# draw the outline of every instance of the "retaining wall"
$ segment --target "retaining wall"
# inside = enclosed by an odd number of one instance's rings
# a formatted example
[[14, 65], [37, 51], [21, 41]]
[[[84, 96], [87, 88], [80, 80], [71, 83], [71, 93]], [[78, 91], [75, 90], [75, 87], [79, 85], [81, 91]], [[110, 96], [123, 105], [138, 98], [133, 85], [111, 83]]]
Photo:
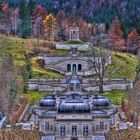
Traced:
[[[65, 91], [67, 90], [67, 86], [66, 79], [53, 79], [49, 80], [43, 79], [31, 79], [30, 81], [29, 79], [28, 85], [28, 89], [31, 90], [35, 90], [45, 92], [50, 92], [61, 91]], [[105, 79], [104, 82], [104, 91], [109, 91], [119, 89], [125, 90], [129, 88], [132, 88], [133, 86], [133, 81], [124, 79]], [[84, 79], [82, 85], [83, 90], [86, 91], [97, 91], [99, 90], [97, 85], [92, 79], [89, 84], [88, 80]]]

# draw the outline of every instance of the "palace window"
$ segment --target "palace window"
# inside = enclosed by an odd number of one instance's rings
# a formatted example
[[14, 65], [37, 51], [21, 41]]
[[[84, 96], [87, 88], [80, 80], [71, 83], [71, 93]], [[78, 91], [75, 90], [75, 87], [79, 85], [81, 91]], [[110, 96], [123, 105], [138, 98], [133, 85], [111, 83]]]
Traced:
[[75, 136], [77, 135], [77, 126], [73, 125], [75, 126], [72, 126], [72, 135]]
[[50, 125], [50, 131], [53, 131], [53, 125]]
[[88, 125], [84, 125], [86, 126], [83, 126], [83, 134], [84, 136], [88, 136]]
[[82, 65], [80, 64], [78, 64], [78, 71], [81, 71], [82, 69]]
[[100, 122], [100, 130], [104, 130], [104, 122]]
[[49, 131], [49, 122], [46, 122], [45, 125], [45, 131]]
[[73, 72], [76, 72], [76, 68], [77, 70], [76, 65], [77, 64], [73, 64], [73, 69], [72, 67]]
[[60, 134], [61, 136], [65, 136], [65, 134], [66, 130], [65, 125], [61, 125], [60, 128]]
[[96, 125], [96, 131], [99, 131], [99, 125]]
[[68, 64], [67, 67], [67, 71], [70, 72], [71, 70], [71, 64]]

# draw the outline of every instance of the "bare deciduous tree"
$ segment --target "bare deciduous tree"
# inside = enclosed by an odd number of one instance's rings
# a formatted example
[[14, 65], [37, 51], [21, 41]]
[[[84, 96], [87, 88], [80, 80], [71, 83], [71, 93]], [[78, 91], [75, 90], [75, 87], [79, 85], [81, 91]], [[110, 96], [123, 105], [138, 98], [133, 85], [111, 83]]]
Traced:
[[8, 56], [4, 58], [3, 58], [0, 68], [0, 105], [1, 107], [8, 119], [10, 118], [12, 113], [11, 113], [15, 103], [16, 96], [17, 94], [22, 92], [23, 90], [22, 80], [20, 79], [19, 74], [17, 69], [14, 65], [12, 56]]
[[[89, 60], [93, 67], [98, 78], [97, 83], [99, 87], [99, 92], [102, 93], [103, 91], [104, 77], [107, 67], [110, 62], [110, 56], [111, 58], [109, 46], [108, 39], [107, 35], [104, 34], [106, 33], [101, 32], [103, 33], [97, 33], [95, 38], [92, 38], [90, 39], [91, 43], [90, 47], [92, 51], [91, 51], [93, 56], [91, 60], [91, 57]], [[107, 36], [104, 39], [103, 36]]]

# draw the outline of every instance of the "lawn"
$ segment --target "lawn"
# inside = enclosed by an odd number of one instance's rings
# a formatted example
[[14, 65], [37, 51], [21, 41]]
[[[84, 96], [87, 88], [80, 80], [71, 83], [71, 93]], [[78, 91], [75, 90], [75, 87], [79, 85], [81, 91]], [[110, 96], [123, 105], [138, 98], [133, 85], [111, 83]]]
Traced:
[[112, 64], [109, 66], [108, 66], [107, 70], [110, 70], [115, 68], [119, 68], [121, 65], [121, 68], [114, 73], [112, 74], [106, 75], [106, 77], [111, 78], [121, 78], [126, 77], [128, 79], [134, 80], [136, 75], [136, 69], [138, 62], [138, 60], [136, 56], [131, 54], [121, 53], [117, 53], [117, 54], [113, 52], [112, 53]]
[[54, 72], [46, 69], [47, 68], [41, 68], [36, 62], [36, 61], [38, 58], [39, 57], [34, 57], [34, 59], [33, 57], [31, 61], [32, 69], [32, 77], [35, 78], [42, 78], [40, 77], [45, 78], [61, 78], [62, 76], [63, 75]]
[[122, 97], [127, 98], [128, 98], [127, 91], [123, 90], [112, 90], [114, 91], [107, 92], [106, 91], [103, 95], [107, 96], [112, 102], [112, 103], [116, 105], [120, 105], [121, 103]]
[[26, 93], [22, 95], [25, 96], [27, 98], [29, 105], [33, 105], [37, 103], [44, 97], [48, 95], [48, 93], [43, 93], [36, 91], [29, 91]]
[[[37, 40], [33, 39], [25, 39], [19, 38], [8, 36], [9, 37], [5, 36], [0, 36], [0, 59], [1, 59], [5, 56], [10, 54], [11, 55], [12, 55], [14, 62], [15, 65], [20, 68], [25, 64], [25, 53], [31, 53], [33, 49], [33, 47], [32, 46], [37, 44]], [[36, 77], [43, 77], [41, 76], [48, 78], [55, 78], [53, 77], [57, 78], [61, 77], [61, 75], [51, 71], [49, 71], [43, 68], [40, 68], [35, 62], [36, 58], [33, 58], [32, 62], [33, 78]]]

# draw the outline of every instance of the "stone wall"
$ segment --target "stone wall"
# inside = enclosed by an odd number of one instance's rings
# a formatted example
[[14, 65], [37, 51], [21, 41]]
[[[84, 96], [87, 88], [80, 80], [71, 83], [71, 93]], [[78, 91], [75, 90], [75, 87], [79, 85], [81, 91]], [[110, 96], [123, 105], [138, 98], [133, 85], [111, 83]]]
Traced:
[[[94, 71], [92, 63], [88, 60], [90, 59], [94, 59], [93, 56], [94, 55], [85, 55], [79, 54], [78, 56], [74, 57], [70, 55], [51, 55], [53, 56], [48, 55], [40, 57], [42, 59], [45, 61], [45, 66], [44, 66], [45, 68], [53, 70], [58, 72], [62, 74], [68, 73], [67, 72], [67, 66], [70, 65], [71, 67], [71, 71], [73, 71], [74, 64], [76, 67], [76, 73], [77, 71], [79, 75], [94, 75], [95, 73], [95, 71]], [[107, 61], [106, 65], [111, 64], [111, 56], [110, 56]], [[80, 71], [78, 71], [78, 65], [81, 65], [82, 66]], [[98, 59], [97, 57], [96, 59]]]
[[84, 51], [91, 50], [89, 43], [85, 43], [87, 44], [79, 44], [75, 45], [69, 44], [64, 45], [66, 44], [60, 45], [61, 44], [56, 44], [56, 49], [61, 50], [71, 50], [72, 47], [77, 47], [79, 51]]
[[[49, 79], [51, 80], [43, 79], [30, 79], [28, 83], [28, 89], [31, 90], [35, 90], [45, 92], [52, 92], [61, 91], [65, 91], [67, 90], [67, 86], [66, 79]], [[126, 90], [126, 89], [134, 87], [133, 86], [133, 81], [124, 79], [117, 79], [115, 80], [111, 79], [108, 79], [104, 80], [104, 91], [110, 91], [118, 89]], [[99, 90], [98, 87], [95, 82], [91, 80], [89, 84], [89, 82], [88, 79], [84, 79], [82, 85], [82, 89], [87, 92], [92, 91], [97, 91]]]

